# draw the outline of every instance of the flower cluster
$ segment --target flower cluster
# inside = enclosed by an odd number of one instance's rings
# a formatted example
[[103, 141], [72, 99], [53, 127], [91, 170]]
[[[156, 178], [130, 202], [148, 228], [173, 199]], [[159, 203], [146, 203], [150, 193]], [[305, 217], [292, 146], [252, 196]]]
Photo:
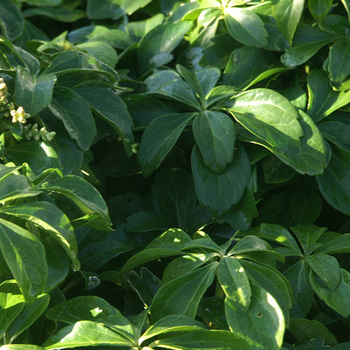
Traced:
[[25, 112], [24, 108], [21, 106], [16, 109], [14, 103], [9, 101], [9, 94], [7, 86], [3, 78], [0, 78], [0, 112], [3, 113], [3, 116], [8, 117], [12, 116], [12, 123], [26, 123], [26, 119], [30, 117], [30, 115], [29, 114]]
[[45, 127], [40, 128], [40, 131], [38, 128], [38, 124], [36, 123], [33, 125], [29, 124], [25, 126], [24, 127], [24, 137], [28, 140], [35, 139], [33, 140], [39, 141], [40, 139], [44, 141], [45, 142], [47, 142], [52, 140], [56, 134], [53, 130], [52, 132], [47, 131]]

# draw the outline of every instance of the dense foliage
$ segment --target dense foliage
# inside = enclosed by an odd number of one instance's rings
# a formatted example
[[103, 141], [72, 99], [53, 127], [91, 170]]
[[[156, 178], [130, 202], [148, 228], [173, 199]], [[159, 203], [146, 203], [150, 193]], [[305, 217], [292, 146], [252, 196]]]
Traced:
[[96, 347], [100, 349], [257, 350], [325, 349], [344, 350], [350, 348], [350, 166], [350, 0], [342, 0], [44, 0], [0, 0], [0, 340], [0, 350], [40, 350]]

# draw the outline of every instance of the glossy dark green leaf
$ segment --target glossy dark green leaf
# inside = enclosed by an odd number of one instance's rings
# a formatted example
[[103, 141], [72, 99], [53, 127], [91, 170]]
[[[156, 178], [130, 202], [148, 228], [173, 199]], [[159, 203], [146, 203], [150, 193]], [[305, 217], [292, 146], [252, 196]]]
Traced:
[[295, 171], [277, 158], [276, 156], [272, 155], [264, 158], [263, 162], [262, 162], [264, 174], [264, 179], [266, 183], [282, 183], [288, 181], [295, 176]]
[[32, 325], [43, 313], [46, 309], [48, 305], [51, 297], [47, 294], [43, 294], [38, 296], [32, 303], [26, 303], [20, 314], [18, 316], [11, 324], [7, 330], [5, 336], [6, 342], [12, 343], [17, 336], [18, 336], [24, 331]]
[[273, 53], [257, 48], [249, 46], [244, 46], [241, 48], [235, 49], [232, 53], [223, 75], [223, 84], [233, 86], [240, 90], [245, 90], [250, 86], [255, 84], [262, 80], [285, 70], [286, 68], [280, 66], [279, 61]]
[[338, 343], [336, 339], [332, 333], [320, 322], [316, 320], [311, 320], [299, 318], [293, 318], [290, 322], [288, 329], [293, 335], [299, 344], [300, 343], [305, 342], [313, 338], [318, 338], [322, 337], [325, 339], [325, 343], [329, 345], [335, 345]]
[[[318, 28], [318, 26], [313, 26], [308, 24], [300, 23], [295, 33], [293, 41], [294, 45], [289, 48], [287, 48], [285, 54], [281, 56], [281, 61], [288, 67], [294, 67], [300, 65], [304, 63], [312, 57], [323, 47], [337, 38], [337, 37], [332, 34], [323, 31]], [[286, 0], [289, 2], [292, 0]]]
[[125, 264], [121, 270], [125, 272], [137, 266], [150, 261], [160, 258], [170, 256], [184, 255], [181, 249], [186, 243], [191, 241], [191, 239], [185, 232], [180, 229], [170, 229], [165, 232], [159, 236], [146, 246], [144, 250], [138, 253], [133, 255]]
[[153, 16], [144, 20], [138, 21], [133, 21], [128, 23], [126, 27], [126, 30], [129, 34], [131, 36], [140, 38], [144, 36], [151, 30], [157, 26], [163, 23], [164, 19], [164, 17], [163, 13], [158, 13]]
[[66, 129], [70, 136], [77, 141], [78, 146], [83, 150], [87, 150], [90, 146], [96, 133], [96, 128], [93, 116], [92, 116], [88, 102], [73, 91], [65, 87], [58, 87], [55, 88], [53, 97], [49, 105], [51, 112], [64, 123]]
[[47, 314], [48, 318], [55, 321], [73, 324], [81, 320], [98, 322], [109, 326], [132, 341], [135, 337], [132, 325], [119, 311], [102, 298], [95, 296], [81, 296], [73, 298], [50, 309]]
[[102, 217], [106, 221], [107, 225], [110, 222], [107, 205], [101, 195], [95, 187], [82, 178], [74, 175], [71, 175], [59, 178], [49, 181], [40, 184], [40, 188], [47, 191], [57, 192], [67, 197], [76, 203], [81, 210], [86, 214], [91, 214], [96, 213]]
[[117, 72], [107, 65], [101, 62], [85, 53], [77, 51], [65, 51], [56, 56], [55, 58], [48, 67], [42, 74], [54, 74], [58, 75], [75, 72], [82, 72], [86, 71], [89, 72], [93, 71], [103, 75], [112, 83], [117, 82], [119, 78]]
[[34, 188], [34, 187], [25, 176], [21, 175], [10, 174], [10, 175], [2, 179], [0, 189], [0, 201], [5, 202], [20, 198], [32, 197], [40, 194], [41, 192]]
[[244, 8], [233, 7], [225, 9], [224, 14], [225, 22], [228, 29], [229, 34], [236, 40], [248, 46], [263, 47], [267, 45], [267, 37], [268, 35], [263, 22], [258, 15], [253, 12], [245, 10]]
[[250, 349], [249, 345], [245, 340], [233, 333], [227, 331], [221, 330], [201, 330], [160, 340], [156, 340], [155, 342], [150, 344], [150, 346], [155, 347], [159, 347], [168, 349], [189, 350], [210, 350], [214, 349], [221, 350], [246, 350]]
[[163, 160], [173, 147], [188, 123], [195, 117], [196, 113], [185, 113], [181, 114], [170, 114], [159, 117], [151, 121], [142, 137], [141, 145], [138, 152], [138, 156], [144, 175], [148, 176], [159, 167]]
[[285, 328], [285, 323], [282, 311], [274, 298], [263, 289], [251, 284], [252, 294], [251, 304], [247, 312], [237, 308], [227, 297], [225, 301], [225, 311], [228, 323], [231, 331], [248, 342], [252, 350], [264, 349], [279, 350], [282, 344]]
[[246, 187], [250, 181], [251, 171], [249, 160], [245, 151], [241, 146], [237, 146], [233, 160], [221, 174], [213, 174], [204, 164], [203, 159], [198, 146], [195, 146], [192, 152], [191, 164], [193, 174], [196, 193], [199, 202], [210, 210], [214, 215], [221, 216], [230, 209], [232, 205], [238, 203], [242, 197]]
[[0, 229], [1, 233], [0, 238], [0, 250], [7, 264], [18, 284], [22, 292], [27, 300], [32, 300], [43, 292], [46, 283], [48, 270], [47, 269], [44, 247], [37, 237], [33, 234], [17, 225], [5, 220], [0, 219]]
[[105, 345], [109, 346], [120, 347], [132, 346], [133, 344], [131, 341], [119, 334], [99, 323], [91, 321], [80, 321], [76, 323], [65, 327], [61, 329], [55, 334], [48, 338], [43, 345], [47, 350], [61, 348], [65, 349], [70, 348], [89, 346], [101, 346]]
[[328, 228], [322, 227], [318, 227], [314, 225], [302, 225], [300, 226], [295, 226], [291, 227], [291, 229], [298, 239], [300, 243], [301, 246], [306, 254], [309, 254], [314, 251], [317, 247], [318, 246], [317, 241], [320, 237], [327, 229]]
[[223, 257], [220, 261], [217, 272], [217, 277], [220, 284], [224, 291], [227, 298], [238, 308], [243, 310], [248, 310], [250, 304], [251, 298], [251, 290], [248, 278], [246, 273], [243, 267], [240, 263], [238, 259], [227, 257]]
[[342, 35], [346, 35], [346, 32], [350, 29], [350, 25], [348, 19], [342, 16], [338, 15], [332, 13], [328, 15], [320, 21], [319, 25], [321, 29], [329, 33], [336, 34], [342, 36]]
[[142, 8], [148, 5], [152, 0], [135, 0], [131, 2], [123, 0], [117, 0], [117, 3], [120, 4], [121, 8], [129, 15], [133, 14], [133, 13]]
[[[160, 65], [167, 63], [172, 60], [172, 55], [169, 55], [178, 45], [181, 41], [186, 33], [192, 28], [192, 22], [188, 21], [180, 21], [176, 23], [168, 23], [157, 26], [142, 38], [138, 50], [138, 62], [140, 70], [143, 73]], [[159, 58], [159, 55], [166, 55], [166, 60], [164, 61], [157, 62], [157, 55]]]
[[289, 43], [292, 44], [294, 34], [299, 23], [304, 6], [304, 0], [272, 0], [272, 11], [274, 16], [281, 31], [284, 35]]
[[115, 0], [88, 0], [87, 5], [87, 17], [94, 20], [107, 19], [113, 19], [115, 20], [121, 17], [125, 14], [124, 10], [121, 7], [121, 1]]
[[67, 6], [59, 6], [55, 7], [49, 6], [42, 6], [38, 7], [34, 7], [24, 10], [23, 14], [26, 18], [36, 16], [42, 16], [50, 18], [54, 20], [62, 22], [71, 23], [83, 18], [86, 17], [85, 11], [78, 9], [71, 8]]
[[18, 217], [32, 222], [46, 230], [52, 237], [59, 241], [65, 251], [72, 261], [73, 265], [76, 270], [79, 270], [80, 264], [77, 257], [78, 249], [73, 228], [67, 216], [57, 207], [49, 202], [38, 201], [19, 205], [11, 206], [0, 208], [0, 212]]
[[330, 162], [323, 174], [317, 177], [317, 183], [324, 198], [335, 208], [340, 211], [349, 215], [350, 213], [350, 198], [348, 190], [350, 181], [350, 152], [339, 149], [334, 149], [332, 153], [332, 157]]
[[309, 280], [309, 269], [307, 264], [305, 260], [299, 260], [284, 272], [285, 277], [287, 278], [290, 284], [294, 297], [292, 309], [291, 308], [290, 313], [291, 317], [300, 317], [298, 318], [306, 317], [312, 305], [314, 293]]
[[129, 271], [126, 277], [127, 281], [131, 287], [136, 293], [147, 309], [151, 304], [154, 296], [159, 288], [161, 282], [159, 278], [153, 274], [150, 270], [143, 266], [140, 271], [140, 276], [134, 271]]
[[266, 240], [272, 241], [290, 248], [296, 251], [296, 253], [300, 252], [298, 244], [294, 238], [287, 229], [279, 225], [275, 224], [270, 224], [264, 223], [249, 230], [246, 234], [257, 236]]
[[19, 289], [17, 283], [13, 280], [6, 280], [0, 284], [0, 336], [3, 337], [8, 328], [11, 324], [16, 319], [23, 309], [25, 305], [25, 300], [23, 295]]
[[47, 107], [51, 100], [53, 92], [53, 88], [57, 78], [53, 75], [49, 75], [33, 76], [24, 68], [18, 65], [17, 69], [16, 80], [15, 94], [16, 98], [16, 104], [23, 107], [27, 113], [28, 113], [32, 116], [34, 116], [44, 108]]
[[191, 87], [193, 91], [194, 91], [201, 102], [202, 106], [205, 106], [205, 100], [207, 96], [215, 86], [219, 79], [221, 74], [220, 70], [214, 67], [204, 68], [195, 72], [193, 72], [184, 67], [180, 65], [177, 65], [177, 69], [178, 71]]
[[148, 77], [145, 81], [147, 92], [159, 95], [168, 99], [170, 98], [183, 103], [196, 109], [201, 111], [201, 104], [196, 96], [195, 91], [191, 88], [190, 84], [185, 81], [181, 79], [180, 75], [173, 71], [169, 70], [163, 70], [155, 73]]
[[100, 62], [104, 63], [113, 68], [115, 67], [119, 59], [119, 58], [115, 50], [112, 46], [107, 43], [99, 41], [94, 41], [90, 40], [90, 41], [83, 43], [77, 45], [77, 48], [85, 52], [99, 60]]
[[204, 328], [204, 325], [190, 317], [184, 315], [178, 314], [180, 315], [172, 315], [166, 316], [156, 322], [150, 327], [145, 331], [139, 339], [139, 344], [146, 340], [158, 335], [163, 334], [174, 332], [190, 332]]
[[28, 163], [34, 173], [39, 174], [47, 169], [54, 168], [61, 168], [60, 158], [50, 142], [45, 142], [30, 140], [25, 143], [26, 147], [23, 147], [23, 144], [15, 144], [14, 146], [10, 146], [6, 148], [6, 154], [9, 159], [17, 164]]
[[333, 0], [308, 0], [308, 6], [309, 10], [313, 17], [319, 20], [325, 17], [331, 8], [332, 6]]
[[171, 314], [180, 314], [194, 318], [200, 301], [207, 289], [213, 282], [218, 263], [214, 262], [210, 264], [195, 270], [173, 280], [165, 284], [159, 289], [154, 298], [151, 307], [151, 318], [153, 322]]
[[24, 19], [22, 14], [17, 6], [12, 1], [8, 0], [3, 0], [0, 5], [0, 26], [2, 30], [6, 37], [10, 40], [15, 40], [21, 36], [24, 29]]
[[335, 290], [341, 281], [341, 273], [339, 265], [337, 259], [332, 256], [325, 254], [315, 254], [306, 257], [306, 261], [315, 274], [319, 277], [326, 286], [333, 291]]
[[198, 146], [201, 152], [205, 166], [209, 168], [214, 173], [219, 174], [223, 172], [227, 165], [232, 162], [234, 154], [234, 149], [236, 136], [235, 131], [234, 124], [231, 118], [224, 113], [212, 111], [204, 111], [195, 118], [193, 122], [193, 132]]
[[134, 141], [132, 130], [133, 126], [133, 121], [123, 100], [115, 93], [110, 90], [99, 87], [94, 87], [90, 88], [82, 88], [74, 90], [89, 103], [94, 112], [109, 123], [121, 137], [126, 151], [129, 156], [133, 155], [131, 147]]
[[324, 245], [318, 248], [314, 253], [333, 254], [346, 253], [350, 251], [350, 234], [346, 233], [339, 236], [329, 241]]
[[329, 84], [329, 80], [327, 74], [320, 70], [314, 70], [307, 76], [308, 90], [309, 99], [308, 106], [308, 114], [312, 117], [315, 122], [318, 122], [338, 109], [346, 105], [350, 102], [350, 92], [339, 92], [333, 91]]
[[348, 18], [350, 21], [350, 4], [349, 0], [341, 0], [341, 3], [342, 1], [344, 7], [346, 10], [348, 14]]
[[310, 282], [315, 292], [321, 300], [322, 300], [331, 308], [337, 312], [344, 317], [348, 317], [350, 314], [350, 306], [348, 301], [350, 296], [350, 274], [345, 270], [341, 268], [341, 280], [338, 286], [333, 290], [329, 289], [317, 276], [314, 272], [310, 272]]
[[[349, 59], [350, 61], [350, 41], [346, 38], [342, 38], [337, 41], [330, 49], [327, 68], [332, 84], [336, 90], [348, 90], [348, 85], [347, 81], [349, 80], [350, 70]], [[344, 82], [345, 87], [341, 86]]]
[[295, 108], [286, 98], [274, 91], [269, 89], [254, 89], [242, 93], [226, 102], [224, 108], [231, 112], [237, 121], [255, 135], [265, 141], [273, 147], [284, 152], [292, 153], [297, 152], [300, 148], [300, 137], [304, 134], [301, 126], [298, 120], [298, 114]]
[[10, 344], [8, 345], [4, 345], [0, 347], [1, 350], [44, 350], [46, 349], [40, 346], [27, 344]]
[[282, 310], [284, 315], [285, 323], [288, 324], [289, 320], [289, 310], [293, 304], [293, 296], [291, 287], [287, 279], [277, 270], [271, 267], [264, 265], [260, 263], [256, 263], [245, 259], [240, 259], [240, 262], [244, 269], [249, 279], [253, 284], [258, 286], [262, 288], [272, 295], [277, 302], [279, 306]]

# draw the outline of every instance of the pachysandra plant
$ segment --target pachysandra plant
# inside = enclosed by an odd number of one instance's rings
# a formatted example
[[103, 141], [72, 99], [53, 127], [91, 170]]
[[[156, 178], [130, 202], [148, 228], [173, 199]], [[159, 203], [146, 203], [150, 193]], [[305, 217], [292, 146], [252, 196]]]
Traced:
[[132, 0], [0, 0], [0, 350], [100, 349], [247, 350], [343, 350], [349, 348], [350, 248], [350, 97], [349, 34], [350, 2], [346, 0]]

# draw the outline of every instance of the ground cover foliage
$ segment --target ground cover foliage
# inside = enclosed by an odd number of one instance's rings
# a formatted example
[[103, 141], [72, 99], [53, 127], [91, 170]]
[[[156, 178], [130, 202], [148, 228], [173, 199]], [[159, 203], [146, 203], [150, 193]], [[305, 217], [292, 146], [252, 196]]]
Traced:
[[344, 350], [350, 348], [350, 218], [350, 2], [346, 0], [273, 0], [269, 1], [227, 0], [178, 1], [174, 0], [1, 0], [0, 5], [0, 283], [0, 350], [89, 349], [172, 349], [185, 350], [274, 349]]

